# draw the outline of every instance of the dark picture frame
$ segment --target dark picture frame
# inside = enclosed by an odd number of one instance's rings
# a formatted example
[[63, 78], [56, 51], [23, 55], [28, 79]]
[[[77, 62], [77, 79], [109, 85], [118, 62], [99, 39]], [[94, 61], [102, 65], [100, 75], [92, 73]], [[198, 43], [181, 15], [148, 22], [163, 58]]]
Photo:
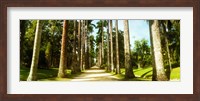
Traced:
[[[200, 73], [198, 73], [200, 70], [199, 60], [200, 58], [199, 50], [200, 52], [200, 40], [199, 42], [200, 35], [199, 16], [200, 12], [199, 8], [200, 4], [200, 0], [143, 0], [117, 0], [119, 1], [113, 0], [1, 0], [0, 7], [0, 63], [0, 101], [119, 101], [174, 101], [200, 101]], [[7, 56], [8, 52], [7, 47], [7, 7], [193, 7], [193, 68], [193, 94], [165, 94], [167, 95], [161, 94], [7, 94]]]

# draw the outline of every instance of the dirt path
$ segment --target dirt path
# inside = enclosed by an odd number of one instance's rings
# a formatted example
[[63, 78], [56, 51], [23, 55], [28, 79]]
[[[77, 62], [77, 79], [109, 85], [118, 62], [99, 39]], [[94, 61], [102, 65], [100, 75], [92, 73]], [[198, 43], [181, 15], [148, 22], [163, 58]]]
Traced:
[[120, 80], [120, 79], [116, 77], [109, 73], [106, 73], [105, 70], [101, 69], [98, 68], [100, 67], [94, 66], [92, 67], [90, 68], [92, 69], [86, 70], [85, 70], [82, 74], [78, 76], [73, 78], [71, 81], [116, 81]]

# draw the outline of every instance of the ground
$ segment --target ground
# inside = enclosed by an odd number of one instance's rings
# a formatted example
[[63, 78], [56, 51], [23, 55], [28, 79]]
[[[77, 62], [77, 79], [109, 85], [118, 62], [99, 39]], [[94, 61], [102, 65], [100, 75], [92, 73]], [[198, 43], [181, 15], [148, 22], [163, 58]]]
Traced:
[[96, 66], [92, 66], [94, 67], [91, 67], [91, 69], [83, 71], [85, 72], [83, 73], [82, 74], [78, 76], [73, 78], [71, 81], [118, 81], [121, 79], [117, 77], [110, 73], [106, 73], [104, 69], [98, 69], [100, 68]]
[[[121, 68], [121, 74], [115, 74], [115, 72], [108, 73], [103, 69], [98, 68], [100, 67], [94, 66], [89, 69], [77, 74], [71, 74], [71, 70], [66, 70], [66, 78], [57, 78], [58, 68], [44, 69], [38, 69], [37, 75], [38, 77], [38, 81], [151, 81], [152, 75], [152, 67], [143, 68], [135, 69], [134, 68], [134, 73], [136, 77], [137, 78], [125, 79], [124, 77], [125, 73], [125, 69], [123, 68]], [[25, 67], [21, 67], [20, 70], [20, 81], [26, 81], [27, 78], [29, 73], [30, 69]], [[173, 69], [171, 75], [171, 80], [169, 81], [179, 81], [180, 79], [180, 67], [178, 67]]]

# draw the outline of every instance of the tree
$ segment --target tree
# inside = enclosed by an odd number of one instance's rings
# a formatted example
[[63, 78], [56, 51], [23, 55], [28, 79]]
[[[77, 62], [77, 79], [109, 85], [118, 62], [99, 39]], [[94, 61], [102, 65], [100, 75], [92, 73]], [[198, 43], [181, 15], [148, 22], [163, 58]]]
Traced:
[[81, 72], [82, 68], [82, 65], [81, 60], [82, 62], [81, 57], [81, 45], [82, 47], [81, 42], [81, 20], [79, 20], [78, 25], [78, 57], [79, 65], [78, 65], [80, 69]]
[[81, 30], [81, 70], [84, 70], [85, 68], [85, 61], [84, 63], [85, 59], [85, 21], [83, 20], [81, 20], [81, 25], [82, 23]]
[[35, 35], [34, 47], [33, 52], [32, 60], [31, 67], [29, 75], [27, 79], [27, 81], [36, 81], [37, 79], [37, 71], [39, 56], [40, 44], [41, 40], [42, 28], [42, 21], [38, 20], [37, 21], [37, 25]]
[[124, 52], [125, 58], [125, 78], [131, 78], [135, 77], [134, 73], [133, 72], [133, 68], [131, 66], [131, 60], [129, 59], [131, 59], [130, 55], [131, 57], [130, 52], [130, 40], [129, 31], [128, 20], [124, 20], [124, 48], [125, 54]]
[[20, 64], [22, 65], [23, 64], [24, 52], [23, 54], [24, 48], [24, 44], [23, 46], [24, 42], [24, 37], [26, 32], [27, 24], [28, 21], [26, 20], [20, 20]]
[[109, 19], [107, 22], [107, 71], [110, 72], [111, 71], [110, 62], [110, 40], [109, 27]]
[[76, 73], [81, 71], [77, 64], [77, 60], [76, 49], [76, 35], [77, 37], [76, 33], [77, 29], [76, 31], [77, 27], [76, 29], [77, 25], [76, 26], [77, 21], [75, 19], [74, 21], [74, 25], [73, 38], [74, 36], [73, 45], [73, 55], [72, 59], [73, 57], [72, 61], [73, 59], [72, 64], [71, 73]]
[[154, 21], [150, 21], [151, 29], [151, 34], [153, 46], [152, 49], [153, 47], [153, 52], [154, 56], [153, 57], [155, 65], [153, 66], [156, 66], [152, 69], [156, 69], [152, 71], [157, 73], [154, 74], [157, 74], [152, 76], [157, 76], [152, 78], [155, 79], [159, 81], [164, 81], [168, 80], [166, 75], [165, 72], [163, 63], [163, 59], [161, 46], [160, 31], [159, 21], [157, 20], [152, 20]]
[[63, 22], [63, 26], [62, 41], [61, 50], [60, 61], [58, 73], [58, 77], [62, 78], [66, 76], [65, 74], [66, 64], [66, 55], [67, 57], [66, 48], [66, 40], [68, 28], [68, 21], [64, 20]]
[[164, 33], [163, 37], [164, 35], [165, 44], [167, 55], [169, 65], [169, 69], [168, 67], [166, 73], [167, 74], [167, 78], [170, 79], [171, 70], [172, 70], [171, 62], [171, 58], [169, 48], [169, 43], [167, 34], [167, 30], [165, 24], [166, 23], [167, 25], [167, 21], [162, 21], [160, 22], [163, 28], [163, 35]]
[[112, 29], [113, 31], [112, 26], [112, 20], [110, 20], [110, 28], [109, 26], [110, 30], [110, 44], [111, 52], [110, 50], [111, 56], [111, 71], [114, 71], [114, 67], [113, 58], [113, 34]]
[[143, 40], [137, 40], [133, 43], [136, 44], [134, 46], [133, 55], [135, 55], [131, 58], [135, 57], [134, 59], [135, 65], [136, 63], [138, 68], [142, 68], [147, 64], [150, 62], [148, 61], [151, 60], [150, 57], [150, 47], [148, 45], [148, 41], [145, 39], [141, 39]]
[[116, 74], [120, 74], [119, 60], [119, 52], [118, 39], [118, 21], [117, 19], [115, 23], [116, 35]]

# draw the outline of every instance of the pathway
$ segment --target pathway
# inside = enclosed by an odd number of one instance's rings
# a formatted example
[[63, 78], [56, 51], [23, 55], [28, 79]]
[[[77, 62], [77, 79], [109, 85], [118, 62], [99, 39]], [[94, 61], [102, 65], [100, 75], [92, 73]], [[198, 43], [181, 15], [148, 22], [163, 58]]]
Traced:
[[73, 78], [71, 81], [119, 81], [120, 79], [113, 75], [109, 73], [106, 73], [104, 69], [100, 69], [98, 68], [100, 67], [94, 66], [92, 67], [88, 70], [86, 70], [81, 74], [78, 76]]

